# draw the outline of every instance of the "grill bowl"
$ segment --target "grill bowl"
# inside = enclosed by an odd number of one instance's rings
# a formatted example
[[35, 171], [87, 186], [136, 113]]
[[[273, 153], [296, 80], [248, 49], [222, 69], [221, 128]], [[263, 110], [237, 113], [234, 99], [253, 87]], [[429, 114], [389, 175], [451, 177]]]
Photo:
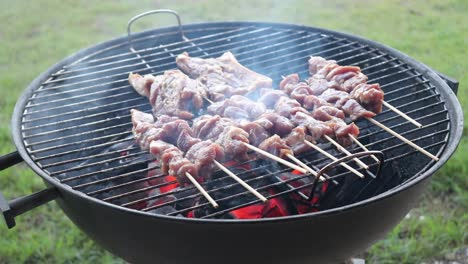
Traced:
[[[18, 151], [31, 168], [59, 193], [58, 203], [64, 211], [81, 229], [111, 252], [131, 262], [194, 263], [214, 263], [222, 260], [228, 263], [241, 262], [263, 262], [266, 257], [281, 263], [302, 263], [306, 261], [324, 263], [342, 260], [364, 250], [398, 223], [409, 210], [428, 182], [432, 174], [442, 166], [453, 153], [461, 137], [463, 119], [460, 106], [454, 94], [438, 75], [429, 68], [397, 51], [379, 44], [350, 35], [316, 28], [292, 25], [243, 22], [208, 23], [183, 26], [184, 33], [192, 39], [203, 32], [249, 27], [260, 29], [272, 28], [274, 32], [288, 30], [302, 34], [313, 34], [319, 36], [333, 36], [341, 45], [331, 52], [341, 55], [356, 43], [385, 54], [391, 58], [395, 58], [409, 68], [412, 76], [418, 74], [415, 79], [426, 81], [433, 87], [428, 96], [436, 94], [447, 119], [446, 127], [450, 130], [432, 136], [430, 144], [442, 140], [443, 144], [434, 146], [440, 160], [436, 162], [429, 161], [408, 149], [403, 150], [416, 161], [409, 172], [391, 165], [396, 163], [390, 161], [384, 169], [385, 175], [404, 174], [398, 181], [385, 184], [383, 189], [370, 191], [357, 198], [355, 202], [333, 207], [316, 213], [279, 218], [251, 220], [187, 219], [152, 214], [115, 205], [85, 194], [59, 181], [58, 177], [52, 177], [54, 167], [43, 168], [49, 164], [40, 161], [37, 149], [25, 145], [35, 142], [25, 139], [34, 128], [25, 125], [26, 116], [38, 106], [31, 106], [31, 98], [35, 98], [38, 89], [45, 89], [45, 95], [52, 96], [61, 89], [48, 89], [52, 86], [67, 85], [69, 80], [57, 82], [50, 78], [65, 68], [74, 69], [76, 61], [80, 61], [82, 67], [92, 67], [94, 56], [117, 56], [118, 47], [128, 49], [128, 37], [120, 38], [97, 45], [77, 53], [54, 66], [35, 80], [26, 90], [16, 105], [12, 121], [13, 135]], [[134, 39], [148, 39], [170, 43], [179, 40], [177, 28], [171, 27], [144, 32], [134, 35]], [[104, 87], [102, 96], [113, 96], [112, 85]], [[292, 73], [296, 68], [273, 68], [284, 74]], [[44, 161], [52, 163], [63, 160], [63, 156]], [[55, 100], [68, 100], [70, 95], [65, 94]], [[265, 66], [259, 63], [259, 72], [265, 71]], [[144, 45], [155, 46], [156, 45], [143, 40]], [[136, 42], [135, 47], [139, 50], [143, 49]], [[237, 54], [247, 47], [243, 44]], [[396, 157], [389, 150], [386, 155]], [[107, 177], [104, 172], [96, 177]], [[398, 97], [397, 92], [388, 98]], [[60, 150], [64, 152], [69, 151], [66, 147]], [[380, 73], [385, 77], [385, 68]], [[130, 93], [122, 96], [137, 96]], [[45, 116], [52, 115], [44, 111]], [[56, 129], [62, 129], [58, 123]]]

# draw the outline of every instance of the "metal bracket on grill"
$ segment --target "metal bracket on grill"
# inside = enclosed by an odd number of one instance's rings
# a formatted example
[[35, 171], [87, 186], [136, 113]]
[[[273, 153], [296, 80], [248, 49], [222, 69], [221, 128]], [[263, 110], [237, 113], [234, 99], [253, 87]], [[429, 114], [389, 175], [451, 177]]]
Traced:
[[169, 9], [159, 9], [155, 10], [151, 10], [140, 14], [135, 16], [130, 19], [127, 25], [127, 32], [130, 45], [130, 49], [134, 52], [136, 52], [133, 47], [133, 43], [132, 45], [133, 40], [131, 32], [131, 27], [134, 22], [143, 17], [153, 14], [164, 13], [168, 13], [173, 15], [176, 17], [178, 24], [179, 33], [181, 36], [182, 40], [187, 40], [189, 38], [186, 38], [182, 30], [182, 25], [180, 17], [177, 12]]
[[332, 162], [328, 164], [318, 171], [313, 184], [312, 187], [311, 192], [309, 195], [309, 200], [313, 199], [314, 191], [322, 175], [330, 169], [343, 162], [345, 162], [352, 159], [361, 157], [366, 156], [372, 156], [372, 155], [378, 158], [379, 162], [375, 163], [378, 165], [376, 173], [376, 177], [379, 177], [381, 170], [382, 165], [384, 162], [384, 156], [383, 152], [379, 151], [366, 151], [362, 152], [354, 153], [348, 156], [345, 156]]

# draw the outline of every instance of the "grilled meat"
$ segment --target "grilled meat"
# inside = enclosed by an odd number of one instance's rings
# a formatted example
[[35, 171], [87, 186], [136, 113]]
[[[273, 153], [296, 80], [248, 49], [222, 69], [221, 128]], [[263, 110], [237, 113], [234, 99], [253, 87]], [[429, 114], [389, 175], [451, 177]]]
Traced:
[[240, 64], [231, 52], [227, 52], [217, 58], [209, 58], [207, 59], [191, 57], [185, 52], [176, 57], [176, 62], [179, 68], [193, 78], [197, 78], [200, 82], [206, 86], [209, 97], [212, 101], [219, 101], [237, 94], [242, 95], [255, 90], [259, 88], [272, 86], [272, 79], [253, 71]]
[[187, 120], [193, 118], [193, 113], [201, 109], [203, 105], [203, 99], [206, 95], [205, 88], [195, 80], [191, 79], [179, 70], [171, 70], [165, 72], [164, 75], [155, 76], [147, 75], [143, 76], [131, 73], [129, 76], [129, 82], [137, 92], [149, 98], [150, 103], [153, 108], [153, 112], [156, 116], [161, 115], [172, 115]]

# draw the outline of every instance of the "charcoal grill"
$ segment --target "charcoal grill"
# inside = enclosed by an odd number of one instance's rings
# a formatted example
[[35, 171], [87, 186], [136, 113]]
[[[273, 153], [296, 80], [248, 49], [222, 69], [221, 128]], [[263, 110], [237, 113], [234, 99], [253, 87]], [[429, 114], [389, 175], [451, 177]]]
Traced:
[[[250, 22], [220, 22], [182, 25], [176, 13], [167, 9], [142, 14], [168, 12], [176, 15], [179, 25], [132, 34], [129, 27], [139, 16], [129, 22], [128, 35], [87, 48], [59, 62], [32, 82], [17, 102], [12, 119], [12, 134], [18, 151], [1, 157], [1, 169], [6, 168], [23, 160], [43, 178], [48, 188], [35, 194], [9, 201], [0, 196], [0, 206], [9, 227], [15, 226], [14, 217], [54, 199], [75, 224], [109, 251], [131, 262], [192, 263], [255, 263], [263, 263], [265, 258], [280, 263], [324, 263], [342, 260], [364, 250], [396, 225], [410, 209], [433, 175], [455, 151], [462, 133], [463, 115], [455, 95], [458, 83], [437, 73], [426, 66], [391, 48], [360, 37], [319, 28], [287, 24]], [[211, 193], [227, 192], [231, 194], [220, 198], [223, 205], [219, 210], [210, 209], [210, 204], [190, 188], [173, 190], [178, 201], [196, 199], [198, 203], [162, 214], [158, 209], [176, 202], [170, 199], [161, 205], [148, 205], [148, 201], [166, 196], [150, 192], [159, 187], [146, 184], [149, 179], [156, 179], [162, 175], [147, 176], [152, 158], [133, 144], [129, 110], [133, 108], [150, 113], [150, 105], [130, 87], [127, 81], [129, 72], [158, 74], [176, 67], [175, 56], [185, 51], [197, 57], [216, 57], [227, 51], [233, 52], [242, 64], [279, 82], [282, 74], [299, 73], [302, 78], [307, 78], [307, 60], [310, 55], [336, 60], [341, 65], [358, 65], [372, 82], [379, 82], [385, 93], [384, 99], [424, 125], [419, 129], [391, 111], [385, 110], [375, 118], [438, 157], [438, 162], [432, 160], [365, 120], [356, 122], [361, 129], [360, 141], [375, 154], [382, 152], [385, 156], [380, 175], [377, 171], [379, 163], [369, 161], [371, 171], [363, 180], [343, 171], [328, 171], [330, 187], [317, 206], [318, 211], [299, 215], [254, 220], [222, 219], [226, 212], [260, 202], [244, 190], [231, 193], [236, 183], [210, 188], [210, 182], [204, 183]], [[258, 163], [261, 173], [240, 172], [252, 184], [265, 178], [276, 178], [287, 169]], [[309, 199], [301, 190], [316, 186], [315, 182], [299, 187], [293, 187], [287, 179], [269, 182], [283, 191], [268, 195], [269, 199], [297, 193]], [[331, 161], [316, 153], [299, 157], [313, 168], [320, 169]], [[205, 208], [209, 212], [199, 219], [180, 217], [186, 211]], [[331, 146], [324, 145], [324, 149], [342, 158]], [[358, 147], [351, 147], [351, 153], [362, 152]], [[271, 186], [258, 185], [259, 191]], [[223, 181], [222, 172], [215, 180]], [[246, 201], [232, 205], [233, 200]]]

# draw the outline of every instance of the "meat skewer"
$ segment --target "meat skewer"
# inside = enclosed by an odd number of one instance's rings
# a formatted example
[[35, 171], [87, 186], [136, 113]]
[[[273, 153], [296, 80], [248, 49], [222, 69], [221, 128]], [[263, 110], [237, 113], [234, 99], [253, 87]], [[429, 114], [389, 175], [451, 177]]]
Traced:
[[[325, 60], [324, 58], [311, 56], [309, 63], [309, 71], [313, 79], [315, 74], [319, 78], [324, 78], [333, 83], [330, 87], [349, 92], [359, 92], [359, 87], [363, 88], [367, 80], [367, 76], [363, 75], [358, 66], [340, 66], [333, 60]], [[384, 105], [388, 108], [415, 125], [420, 128], [422, 125], [393, 106], [384, 101], [382, 97], [378, 103]], [[367, 97], [363, 92], [361, 97]], [[381, 109], [380, 105], [377, 109]], [[373, 111], [377, 114], [378, 112]]]
[[[352, 139], [350, 140], [352, 140], [365, 151], [369, 151], [367, 147], [365, 146], [358, 140], [353, 136], [351, 135], [348, 136]], [[380, 162], [378, 158], [376, 156], [372, 155], [371, 156], [375, 161]]]
[[[352, 89], [353, 96], [344, 91], [340, 91], [328, 85], [328, 81], [320, 76], [329, 76], [329, 70], [337, 67], [337, 63], [328, 63], [325, 59], [318, 57], [312, 57], [309, 63], [309, 69], [311, 74], [317, 73], [319, 76], [310, 78], [315, 82], [314, 86], [309, 84], [307, 87], [299, 82], [299, 78], [297, 74], [293, 74], [286, 77], [280, 85], [281, 89], [286, 91], [292, 97], [303, 98], [303, 104], [313, 107], [330, 105], [330, 102], [333, 102], [335, 107], [341, 109], [346, 113], [354, 120], [361, 117], [366, 119], [393, 135], [437, 162], [438, 158], [412, 142], [374, 119], [375, 112], [369, 111], [362, 107], [354, 98], [357, 98], [362, 101], [366, 101], [369, 106], [370, 104], [377, 113], [381, 111], [381, 104], [379, 107], [377, 97], [377, 103], [370, 100], [375, 100], [368, 94], [376, 93], [380, 94], [383, 102], [383, 92], [374, 92], [379, 90], [375, 87], [366, 86], [362, 82], [368, 79], [362, 73], [358, 74], [344, 82], [340, 88], [344, 90], [348, 90]], [[366, 87], [373, 92], [366, 93]], [[301, 93], [306, 96], [300, 97]], [[310, 63], [312, 59], [314, 63]], [[321, 85], [317, 85], [319, 81]]]
[[[268, 101], [268, 105], [275, 105], [276, 110], [278, 108], [282, 109], [282, 113], [290, 118], [292, 116], [293, 121], [299, 119], [304, 121], [297, 121], [297, 123], [305, 122], [304, 120], [311, 122], [317, 127], [322, 125], [319, 120], [315, 120], [314, 118], [307, 115], [308, 111], [302, 108], [297, 101], [287, 97], [281, 95], [280, 93], [276, 92], [267, 91], [260, 99], [260, 101]], [[334, 116], [327, 116], [327, 121], [333, 122], [333, 126], [335, 131], [335, 136], [340, 134], [336, 128], [341, 123], [345, 122]], [[320, 135], [327, 139], [330, 142], [347, 155], [352, 155], [347, 150], [340, 145], [328, 135], [325, 133]], [[370, 168], [367, 165], [357, 158], [353, 158], [362, 168], [366, 169]], [[276, 93], [277, 98], [272, 97], [271, 93]], [[282, 107], [281, 103], [289, 105], [289, 107]], [[348, 135], [352, 136], [352, 134], [346, 133]], [[347, 129], [352, 129], [352, 126]], [[294, 116], [291, 115], [295, 112]], [[336, 112], [335, 114], [339, 116]], [[276, 101], [276, 103], [272, 102]]]
[[[256, 122], [271, 122], [271, 127], [281, 127], [275, 129], [274, 134], [283, 133], [285, 134], [293, 129], [285, 124], [278, 124], [278, 120], [283, 117], [274, 112], [267, 113], [259, 116], [258, 114], [264, 111], [263, 104], [265, 107], [273, 105], [280, 108], [283, 111], [278, 111], [286, 117], [290, 117], [294, 111], [298, 111], [298, 114], [307, 115], [303, 112], [308, 112], [305, 109], [301, 110], [299, 106], [292, 108], [287, 106], [283, 107], [272, 101], [279, 101], [279, 97], [275, 99], [271, 99], [269, 94], [259, 100], [262, 103], [257, 103], [243, 96], [232, 96], [236, 98], [230, 98], [216, 103], [208, 107], [208, 111], [214, 113], [232, 117], [233, 118], [243, 118], [248, 119], [250, 118], [261, 117], [253, 121]], [[314, 175], [317, 175], [316, 171], [311, 168], [293, 156], [291, 149], [287, 147], [280, 156], [286, 156]], [[317, 138], [321, 137], [323, 134], [319, 132], [315, 132]], [[325, 127], [324, 129], [329, 131], [324, 133], [330, 133], [333, 131], [329, 128]], [[288, 166], [291, 164], [283, 160], [281, 163]], [[310, 117], [310, 120], [314, 120], [315, 124], [320, 124], [320, 122]], [[228, 111], [230, 107], [235, 107], [236, 111]], [[246, 112], [242, 114], [243, 109], [249, 109], [249, 111], [243, 111]], [[264, 116], [269, 114], [269, 120]], [[257, 148], [251, 148], [252, 150], [257, 151]], [[267, 101], [268, 103], [264, 105], [263, 101]], [[357, 172], [356, 170], [352, 170], [353, 174]], [[268, 120], [262, 120], [261, 116]], [[311, 128], [312, 129], [313, 124], [310, 124]], [[285, 143], [277, 143], [281, 145]], [[360, 172], [358, 176], [362, 175]], [[285, 142], [287, 146], [289, 144]]]
[[[149, 145], [150, 152], [157, 157], [161, 164], [161, 170], [166, 173], [176, 175], [180, 183], [184, 183], [182, 176], [186, 176], [193, 184], [194, 177], [192, 174], [197, 175], [200, 171], [200, 166], [196, 166], [200, 157], [208, 153], [206, 152], [199, 155], [200, 151], [193, 150], [198, 146], [209, 148], [200, 139], [194, 138], [186, 121], [167, 116], [161, 116], [157, 122], [153, 123], [154, 119], [151, 115], [133, 109], [131, 110], [132, 120], [134, 125], [133, 132], [137, 141], [144, 150]], [[258, 197], [261, 201], [266, 201], [265, 197], [256, 191], [252, 192], [253, 188], [249, 186], [248, 190]], [[244, 187], [249, 185], [232, 173], [227, 173], [237, 181], [241, 183]], [[215, 160], [213, 160], [218, 167], [225, 171], [229, 170]], [[213, 203], [214, 199], [206, 197], [215, 208], [217, 204]], [[177, 147], [165, 141], [177, 142]], [[182, 148], [187, 152], [183, 158]], [[211, 147], [211, 142], [205, 141]], [[205, 197], [208, 195], [202, 192]], [[200, 191], [200, 187], [195, 185]]]
[[[335, 141], [331, 138], [329, 136], [325, 135], [324, 137], [331, 143], [340, 151], [347, 155], [347, 156], [351, 156], [352, 155], [350, 152], [340, 145]], [[369, 169], [369, 166], [364, 163], [360, 160], [356, 158], [353, 158], [353, 159], [361, 168], [365, 169]]]
[[[334, 161], [338, 160], [337, 158], [325, 151], [320, 148], [311, 142], [305, 140], [304, 142], [308, 145]], [[345, 163], [341, 162], [340, 165], [346, 168], [351, 171], [355, 174], [362, 178], [364, 178], [364, 175], [358, 171], [356, 171], [356, 170]]]
[[186, 176], [199, 191], [212, 205], [214, 208], [218, 208], [219, 206], [217, 203], [204, 189], [194, 178], [190, 173], [186, 172]]

